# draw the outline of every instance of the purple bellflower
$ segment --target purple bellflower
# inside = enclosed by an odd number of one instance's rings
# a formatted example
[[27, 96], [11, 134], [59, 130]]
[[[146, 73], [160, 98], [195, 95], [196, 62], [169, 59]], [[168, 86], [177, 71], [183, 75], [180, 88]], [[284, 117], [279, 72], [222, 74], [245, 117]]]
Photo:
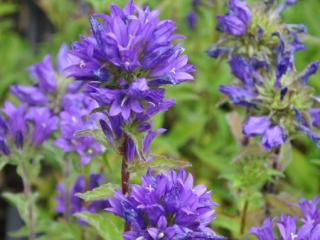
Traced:
[[[55, 145], [61, 149], [66, 153], [71, 152], [76, 152], [80, 157], [82, 166], [89, 163], [91, 159], [103, 152], [102, 146], [96, 142], [94, 138], [90, 136], [82, 137], [76, 137], [78, 131], [96, 128], [95, 120], [98, 120], [98, 114], [90, 115], [90, 112], [98, 106], [95, 100], [83, 93], [80, 82], [68, 81], [65, 75], [64, 69], [73, 64], [73, 60], [72, 56], [68, 54], [67, 44], [63, 44], [60, 48], [57, 57], [56, 71], [52, 64], [50, 55], [46, 56], [41, 62], [33, 65], [28, 70], [31, 77], [34, 81], [34, 86], [12, 86], [11, 93], [27, 106], [31, 110], [26, 116], [27, 121], [33, 121], [38, 124], [35, 125], [37, 131], [32, 136], [32, 142], [39, 145], [46, 139], [59, 123], [60, 127], [60, 135], [55, 141]], [[52, 119], [50, 119], [51, 115], [58, 115]]]
[[[50, 109], [54, 112], [58, 112], [60, 108], [57, 105], [60, 99], [57, 99], [57, 95], [62, 94], [58, 92], [59, 84], [63, 84], [57, 79], [57, 75], [64, 76], [64, 69], [69, 66], [72, 62], [71, 58], [68, 55], [68, 49], [66, 44], [63, 44], [60, 48], [57, 57], [57, 69], [56, 72], [52, 64], [51, 57], [50, 55], [45, 56], [42, 61], [29, 67], [28, 70], [30, 76], [34, 83], [33, 86], [12, 85], [11, 89], [11, 93], [16, 97], [22, 102], [31, 106], [37, 106], [46, 107]], [[77, 89], [76, 83], [69, 84], [67, 87], [67, 91], [71, 92]]]
[[[8, 155], [10, 151], [7, 143], [10, 142], [18, 148], [22, 149], [26, 144], [31, 146], [37, 148], [42, 145], [44, 141], [50, 138], [51, 133], [56, 130], [58, 122], [58, 118], [52, 115], [48, 109], [40, 107], [27, 108], [27, 107], [24, 103], [17, 107], [9, 102], [5, 102], [4, 106], [2, 110], [3, 117], [1, 117], [1, 122], [0, 126], [1, 130], [0, 145], [3, 154]], [[28, 137], [31, 136], [31, 139]]]
[[170, 99], [166, 101], [164, 91], [160, 86], [167, 85], [175, 85], [187, 81], [193, 80], [194, 67], [188, 63], [188, 57], [182, 54], [184, 49], [179, 45], [172, 42], [183, 37], [175, 33], [176, 27], [173, 21], [169, 20], [160, 21], [158, 17], [159, 11], [150, 11], [148, 7], [141, 9], [130, 0], [123, 10], [112, 4], [110, 8], [111, 15], [96, 14], [90, 17], [91, 35], [87, 37], [81, 37], [80, 41], [73, 44], [71, 52], [72, 64], [65, 69], [66, 75], [86, 84], [86, 93], [98, 102], [100, 111], [106, 115], [100, 122], [107, 139], [111, 145], [119, 149], [118, 144], [124, 143], [126, 155], [130, 156], [129, 161], [140, 155], [131, 134], [152, 134], [152, 124], [151, 117], [159, 112], [165, 111], [175, 102]]
[[[312, 201], [308, 201], [302, 198], [298, 206], [303, 218], [299, 218], [296, 216], [288, 216], [282, 215], [279, 219], [279, 216], [271, 220], [270, 218], [265, 219], [263, 225], [260, 227], [252, 227], [250, 230], [250, 234], [254, 235], [258, 240], [277, 240], [275, 239], [284, 240], [313, 240], [320, 239], [320, 218], [319, 197], [315, 197]], [[279, 238], [276, 237], [279, 235]]]
[[88, 96], [83, 93], [77, 93], [75, 94], [68, 94], [63, 97], [63, 101], [62, 103], [64, 111], [60, 112], [60, 136], [56, 139], [54, 143], [58, 148], [62, 149], [65, 153], [72, 152], [76, 152], [80, 157], [81, 165], [85, 165], [89, 163], [93, 158], [101, 154], [105, 149], [91, 136], [77, 136], [77, 133], [82, 130], [94, 130], [97, 128], [95, 120], [99, 120], [99, 113], [91, 114], [90, 113], [93, 109], [97, 107], [97, 103]]
[[250, 10], [245, 2], [240, 0], [230, 0], [229, 3], [229, 12], [224, 16], [218, 16], [217, 19], [217, 30], [235, 36], [239, 36], [243, 35], [247, 33], [247, 28], [251, 21], [251, 14]]
[[[103, 209], [109, 206], [106, 200], [101, 200], [95, 201], [89, 204], [87, 204], [76, 195], [78, 193], [82, 193], [93, 189], [98, 187], [105, 182], [104, 176], [100, 174], [95, 174], [91, 173], [87, 184], [84, 176], [79, 176], [76, 180], [74, 184], [71, 189], [67, 189], [65, 185], [61, 183], [57, 185], [56, 189], [57, 193], [56, 202], [56, 212], [63, 214], [73, 214], [84, 211], [88, 211], [93, 213]], [[88, 186], [85, 185], [88, 184]]]
[[106, 210], [124, 219], [130, 230], [124, 233], [124, 239], [129, 240], [144, 239], [148, 240], [165, 239], [190, 239], [199, 240], [212, 239], [224, 239], [216, 235], [208, 226], [215, 218], [214, 210], [211, 208], [217, 205], [211, 201], [210, 192], [207, 192], [206, 187], [201, 185], [193, 187], [193, 176], [182, 169], [177, 172], [172, 170], [167, 173], [154, 176], [150, 170], [142, 179], [141, 185], [133, 185], [129, 194], [126, 197], [119, 192], [115, 192], [115, 197], [109, 200], [111, 207]]

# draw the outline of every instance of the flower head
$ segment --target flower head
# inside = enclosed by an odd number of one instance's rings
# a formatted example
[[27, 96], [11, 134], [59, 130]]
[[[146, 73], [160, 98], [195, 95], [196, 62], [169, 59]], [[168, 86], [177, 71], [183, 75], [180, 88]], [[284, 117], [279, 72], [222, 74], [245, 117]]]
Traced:
[[[64, 69], [70, 65], [72, 61], [68, 55], [68, 49], [66, 44], [62, 44], [59, 50], [57, 57], [57, 70], [55, 70], [52, 64], [51, 57], [50, 55], [45, 56], [42, 61], [29, 67], [28, 70], [30, 76], [34, 83], [32, 86], [14, 85], [11, 88], [11, 93], [22, 102], [30, 106], [34, 106], [45, 107], [49, 108], [52, 112], [58, 112], [60, 108], [59, 104], [60, 99], [56, 96], [65, 92], [58, 92], [65, 88], [66, 88], [66, 91], [72, 92], [78, 88], [77, 84], [66, 82], [60, 81], [59, 78], [64, 78]], [[65, 87], [61, 88], [62, 83]]]
[[247, 32], [248, 25], [250, 24], [251, 19], [251, 15], [252, 15], [246, 3], [242, 1], [238, 0], [230, 0], [229, 3], [229, 11], [227, 15], [225, 16], [218, 16], [217, 19], [218, 22], [217, 27], [218, 30], [225, 33], [236, 36], [240, 36], [246, 34]]
[[281, 21], [280, 13], [288, 7], [294, 5], [295, 1], [285, 1], [274, 8], [265, 1], [261, 1], [251, 6], [244, 0], [229, 0], [227, 15], [219, 16], [217, 18], [217, 30], [224, 33], [218, 43], [213, 45], [208, 51], [208, 55], [215, 58], [221, 57], [225, 57], [229, 58], [236, 55], [239, 55], [247, 59], [257, 59], [268, 64], [272, 63], [274, 60], [274, 52], [276, 49], [278, 41], [274, 36], [275, 33], [279, 33], [284, 40], [286, 47], [294, 49], [294, 51], [303, 50], [304, 46], [300, 40], [299, 35], [306, 33], [306, 28], [301, 24], [286, 24]]
[[45, 108], [38, 107], [28, 108], [24, 103], [17, 107], [10, 102], [5, 102], [4, 106], [2, 110], [3, 117], [1, 117], [1, 122], [0, 126], [1, 130], [0, 142], [2, 153], [6, 155], [10, 153], [8, 145], [12, 146], [14, 144], [18, 148], [22, 149], [26, 144], [36, 148], [40, 147], [44, 141], [50, 138], [52, 132], [55, 131], [58, 123], [58, 118], [54, 116]]
[[270, 151], [274, 148], [279, 147], [288, 139], [298, 132], [303, 132], [320, 148], [320, 139], [313, 129], [319, 127], [318, 104], [317, 98], [313, 96], [314, 90], [308, 85], [308, 81], [311, 76], [316, 73], [320, 64], [317, 61], [309, 65], [306, 70], [299, 74], [295, 70], [291, 52], [285, 48], [281, 40], [278, 47], [276, 66], [266, 68], [262, 65], [257, 64], [255, 61], [248, 61], [238, 56], [233, 56], [229, 62], [232, 74], [237, 78], [235, 84], [221, 86], [220, 91], [224, 94], [236, 105], [247, 108], [249, 113], [246, 121], [243, 126], [243, 132], [247, 137], [262, 136], [262, 144], [266, 150]]
[[[259, 240], [276, 240], [277, 233], [279, 233], [279, 239], [288, 240], [302, 239], [306, 239], [315, 240], [320, 238], [320, 209], [318, 205], [319, 201], [319, 197], [315, 197], [312, 201], [308, 201], [304, 199], [301, 199], [299, 205], [297, 206], [301, 212], [302, 216], [299, 220], [297, 216], [287, 216], [283, 215], [279, 218], [278, 216], [272, 220], [268, 218], [264, 220], [263, 226], [259, 227], [251, 227], [250, 233], [255, 236]], [[276, 223], [273, 227], [273, 222]]]
[[147, 7], [140, 9], [130, 0], [123, 10], [114, 4], [110, 8], [111, 15], [96, 14], [90, 17], [91, 35], [87, 37], [82, 37], [79, 42], [73, 44], [71, 52], [73, 64], [65, 69], [67, 76], [86, 83], [86, 93], [96, 100], [99, 105], [99, 110], [105, 115], [105, 119], [100, 122], [108, 141], [115, 147], [119, 149], [118, 143], [126, 142], [126, 155], [130, 157], [129, 162], [137, 155], [141, 155], [136, 148], [136, 141], [130, 136], [137, 134], [145, 134], [139, 139], [142, 139], [152, 131], [152, 116], [160, 112], [165, 111], [173, 104], [173, 100], [165, 100], [163, 85], [175, 85], [185, 81], [194, 80], [191, 74], [194, 70], [192, 65], [188, 64], [188, 57], [183, 54], [183, 49], [180, 44], [173, 43], [183, 36], [175, 34], [176, 27], [173, 21], [169, 20], [160, 21], [158, 17], [159, 11], [152, 11]]
[[142, 179], [141, 185], [133, 185], [127, 197], [116, 191], [115, 197], [108, 201], [112, 207], [105, 209], [124, 219], [130, 227], [130, 231], [124, 233], [124, 239], [136, 239], [138, 238], [145, 239], [222, 239], [207, 227], [215, 218], [214, 212], [211, 208], [217, 205], [211, 201], [210, 193], [206, 191], [205, 186], [193, 186], [193, 180], [192, 175], [183, 170], [177, 172], [172, 170], [165, 174], [154, 176], [150, 170]]
[[102, 153], [105, 149], [91, 136], [77, 136], [77, 133], [82, 130], [93, 130], [97, 128], [95, 121], [102, 117], [99, 113], [91, 114], [89, 113], [98, 105], [90, 97], [84, 94], [76, 93], [78, 94], [68, 94], [64, 96], [63, 101], [63, 107], [64, 111], [61, 112], [59, 116], [60, 118], [60, 135], [54, 142], [57, 147], [61, 149], [66, 153], [71, 152], [76, 152], [80, 157], [81, 164], [84, 165], [88, 164], [90, 160]]

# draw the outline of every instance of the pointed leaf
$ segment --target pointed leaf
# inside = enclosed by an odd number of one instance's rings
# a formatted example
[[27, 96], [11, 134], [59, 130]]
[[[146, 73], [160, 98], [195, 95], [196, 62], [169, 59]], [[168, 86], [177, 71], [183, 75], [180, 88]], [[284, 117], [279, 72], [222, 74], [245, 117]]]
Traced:
[[87, 202], [99, 200], [104, 200], [112, 196], [114, 192], [114, 188], [115, 189], [118, 187], [110, 183], [106, 183], [108, 184], [104, 184], [98, 187], [93, 189], [93, 190], [82, 193], [78, 193], [75, 195], [79, 197], [82, 199]]
[[191, 167], [191, 163], [190, 163], [186, 161], [179, 160], [167, 158], [168, 157], [159, 156], [155, 157], [154, 155], [154, 160], [142, 162], [143, 161], [136, 161], [130, 165], [129, 166], [129, 171], [133, 173], [136, 172], [144, 172], [148, 169], [150, 168], [155, 169], [159, 171], [166, 171], [170, 169], [184, 168]]
[[120, 228], [122, 229], [122, 225], [120, 220], [117, 218], [109, 214], [103, 213], [98, 214], [94, 214], [83, 212], [81, 213], [77, 213], [76, 216], [77, 217], [85, 221], [97, 231], [97, 232], [103, 239], [108, 240], [121, 240], [122, 236]]

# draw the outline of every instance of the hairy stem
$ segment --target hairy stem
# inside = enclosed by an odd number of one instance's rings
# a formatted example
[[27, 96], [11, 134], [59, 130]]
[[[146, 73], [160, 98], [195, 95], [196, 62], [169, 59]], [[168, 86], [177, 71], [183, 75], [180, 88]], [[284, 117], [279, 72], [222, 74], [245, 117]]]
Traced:
[[122, 192], [125, 196], [129, 191], [130, 175], [128, 168], [128, 161], [126, 151], [126, 147], [128, 139], [128, 137], [125, 137], [125, 139], [123, 143], [123, 145], [120, 152], [122, 156], [121, 174], [122, 186]]
[[[272, 177], [272, 181], [268, 182], [266, 186], [266, 194], [275, 194], [276, 192], [276, 183], [278, 179], [278, 177]], [[279, 170], [278, 159], [279, 154], [279, 150], [277, 150], [276, 155], [276, 156], [273, 161], [272, 165], [272, 169], [277, 170]], [[271, 206], [268, 202], [266, 203], [265, 214], [267, 217], [270, 216], [271, 210]]]
[[29, 240], [35, 240], [36, 238], [36, 236], [34, 230], [34, 216], [33, 207], [32, 190], [27, 171], [25, 163], [23, 163], [22, 166], [22, 175], [24, 190], [24, 195], [28, 205], [27, 206], [27, 224], [29, 232]]
[[[128, 168], [128, 161], [126, 151], [127, 144], [128, 138], [126, 135], [121, 148], [120, 147], [120, 152], [122, 156], [121, 173], [121, 177], [122, 191], [123, 195], [124, 195], [128, 194], [129, 190], [130, 180], [130, 174]], [[130, 228], [128, 224], [125, 224], [125, 231], [129, 231]]]
[[249, 203], [249, 202], [250, 201], [246, 200], [243, 207], [241, 219], [240, 232], [242, 236], [245, 232], [246, 224], [247, 214]]
[[70, 175], [70, 163], [69, 159], [65, 156], [63, 161], [64, 167], [63, 175], [65, 184], [63, 185], [65, 186], [64, 191], [64, 200], [65, 206], [64, 219], [68, 222], [69, 219], [71, 214], [71, 204], [70, 191], [70, 187], [68, 183], [68, 179]]

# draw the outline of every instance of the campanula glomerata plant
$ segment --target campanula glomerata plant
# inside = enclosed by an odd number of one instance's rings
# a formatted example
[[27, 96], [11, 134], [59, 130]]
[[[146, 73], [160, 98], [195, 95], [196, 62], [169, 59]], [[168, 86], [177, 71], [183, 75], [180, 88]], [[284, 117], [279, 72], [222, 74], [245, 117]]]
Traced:
[[[309, 44], [320, 43], [318, 38], [308, 33], [307, 26], [298, 22], [289, 12], [308, 4], [297, 0], [264, 1], [244, 0], [217, 1], [213, 0], [163, 1], [116, 0], [112, 3], [94, 0], [71, 2], [66, 3], [62, 0], [58, 3], [38, 1], [37, 6], [50, 11], [48, 17], [54, 27], [48, 41], [58, 49], [57, 54], [48, 54], [26, 69], [30, 82], [11, 81], [5, 92], [0, 110], [0, 171], [8, 172], [8, 165], [14, 165], [13, 172], [22, 183], [23, 193], [4, 192], [2, 196], [16, 208], [23, 223], [20, 229], [9, 234], [31, 240], [82, 240], [93, 239], [116, 240], [212, 240], [235, 239], [281, 240], [320, 240], [320, 225], [318, 156], [320, 145], [320, 114], [319, 87], [315, 81], [320, 63], [310, 56], [301, 64], [300, 57], [308, 51]], [[2, 14], [13, 9], [10, 4], [3, 10], [0, 5], [0, 23]], [[9, 214], [6, 224], [19, 221]], [[0, 52], [3, 31], [0, 25]], [[310, 158], [310, 163], [305, 163], [304, 158]], [[52, 46], [44, 44], [39, 49]]]

